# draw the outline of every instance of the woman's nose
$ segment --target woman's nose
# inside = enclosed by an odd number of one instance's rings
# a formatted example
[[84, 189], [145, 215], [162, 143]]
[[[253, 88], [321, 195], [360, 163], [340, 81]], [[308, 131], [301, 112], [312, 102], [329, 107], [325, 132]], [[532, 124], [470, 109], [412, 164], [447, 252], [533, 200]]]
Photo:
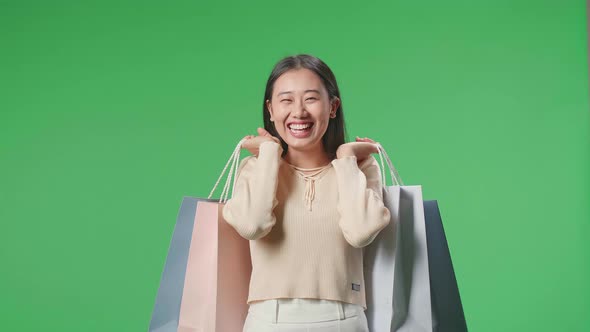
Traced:
[[307, 110], [305, 105], [306, 104], [300, 101], [297, 101], [295, 104], [295, 108], [294, 113], [296, 116], [301, 117], [305, 116], [307, 114]]

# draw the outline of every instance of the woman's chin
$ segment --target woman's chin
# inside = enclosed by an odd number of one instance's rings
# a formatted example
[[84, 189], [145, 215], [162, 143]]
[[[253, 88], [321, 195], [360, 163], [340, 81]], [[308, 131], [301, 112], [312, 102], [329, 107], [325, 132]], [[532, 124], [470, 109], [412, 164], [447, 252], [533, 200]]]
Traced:
[[299, 138], [289, 137], [289, 140], [286, 142], [289, 147], [294, 149], [303, 151], [304, 150], [309, 150], [313, 148], [316, 144], [320, 143], [313, 139], [313, 137], [303, 138]]

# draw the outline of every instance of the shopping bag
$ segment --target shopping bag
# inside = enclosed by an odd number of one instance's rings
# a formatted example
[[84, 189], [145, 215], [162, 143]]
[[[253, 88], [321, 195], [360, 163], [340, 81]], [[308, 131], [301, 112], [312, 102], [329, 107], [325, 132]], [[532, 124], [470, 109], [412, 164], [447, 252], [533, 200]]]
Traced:
[[430, 279], [431, 298], [433, 311], [433, 329], [437, 332], [458, 332], [467, 331], [467, 327], [459, 291], [446, 238], [438, 205], [436, 200], [424, 201], [424, 209], [426, 224], [426, 231]]
[[[234, 151], [207, 199], [194, 197], [184, 197], [177, 219], [161, 279], [149, 328], [150, 332], [189, 332], [241, 331], [248, 311], [247, 299], [251, 268], [249, 241], [243, 238], [223, 219], [222, 210], [228, 196], [232, 175], [237, 172], [241, 141]], [[230, 164], [229, 173], [220, 199], [210, 199]]]
[[[371, 332], [410, 331], [438, 331], [441, 326], [439, 322], [440, 314], [445, 314], [449, 310], [460, 310], [462, 317], [462, 306], [455, 299], [445, 303], [447, 293], [439, 291], [439, 287], [445, 287], [446, 283], [454, 281], [454, 288], [458, 289], [453, 274], [452, 278], [445, 276], [441, 277], [440, 273], [449, 274], [452, 269], [449, 252], [444, 241], [446, 252], [437, 252], [438, 257], [429, 254], [427, 231], [429, 224], [426, 217], [432, 218], [432, 213], [425, 214], [425, 206], [431, 208], [430, 204], [423, 202], [421, 186], [404, 186], [395, 168], [383, 148], [379, 145], [379, 152], [381, 159], [384, 188], [383, 193], [384, 204], [391, 211], [391, 223], [383, 229], [371, 244], [364, 249], [364, 268], [366, 284], [368, 308], [366, 314]], [[434, 232], [430, 238], [433, 248], [440, 248], [442, 224], [438, 232]], [[393, 185], [387, 186], [385, 180], [385, 167], [383, 160], [387, 162]], [[440, 310], [437, 305], [446, 305], [452, 303], [456, 306]], [[431, 270], [430, 259], [434, 259], [437, 270]], [[440, 255], [448, 258], [440, 261]], [[440, 268], [443, 264], [447, 268]], [[432, 285], [436, 286], [433, 290]]]

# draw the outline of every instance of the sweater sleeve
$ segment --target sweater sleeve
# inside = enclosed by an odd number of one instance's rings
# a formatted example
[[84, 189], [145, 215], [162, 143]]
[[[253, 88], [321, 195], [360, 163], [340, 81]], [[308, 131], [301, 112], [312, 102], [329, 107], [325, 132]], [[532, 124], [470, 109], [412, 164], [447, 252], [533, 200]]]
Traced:
[[361, 248], [370, 244], [382, 229], [390, 223], [390, 212], [384, 205], [383, 201], [382, 180], [379, 165], [374, 157], [370, 156], [358, 166], [356, 156], [348, 156], [331, 161], [336, 173], [339, 197], [337, 207], [340, 217], [339, 225], [347, 242], [355, 248]]
[[276, 219], [273, 210], [278, 203], [276, 195], [278, 180], [278, 173], [281, 147], [278, 143], [267, 141], [260, 144], [258, 157], [248, 156], [240, 162], [234, 190], [231, 198], [226, 202], [222, 212], [224, 219], [243, 237], [249, 240], [256, 240], [268, 234], [276, 223]]

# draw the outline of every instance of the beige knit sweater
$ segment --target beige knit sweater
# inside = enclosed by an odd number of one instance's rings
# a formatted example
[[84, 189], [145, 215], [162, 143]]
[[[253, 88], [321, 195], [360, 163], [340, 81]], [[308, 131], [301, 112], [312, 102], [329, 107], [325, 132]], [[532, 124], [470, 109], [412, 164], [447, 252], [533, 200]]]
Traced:
[[278, 143], [269, 141], [261, 143], [258, 157], [248, 156], [240, 162], [233, 195], [223, 208], [223, 216], [242, 237], [250, 240], [252, 267], [248, 303], [261, 300], [283, 298], [309, 298], [335, 300], [362, 305], [366, 310], [365, 287], [363, 272], [363, 247], [371, 243], [376, 236], [390, 221], [390, 211], [383, 205], [381, 172], [377, 161], [371, 156], [357, 166], [357, 157], [346, 157], [333, 160], [330, 166], [313, 180], [306, 179], [280, 156], [281, 149]]

